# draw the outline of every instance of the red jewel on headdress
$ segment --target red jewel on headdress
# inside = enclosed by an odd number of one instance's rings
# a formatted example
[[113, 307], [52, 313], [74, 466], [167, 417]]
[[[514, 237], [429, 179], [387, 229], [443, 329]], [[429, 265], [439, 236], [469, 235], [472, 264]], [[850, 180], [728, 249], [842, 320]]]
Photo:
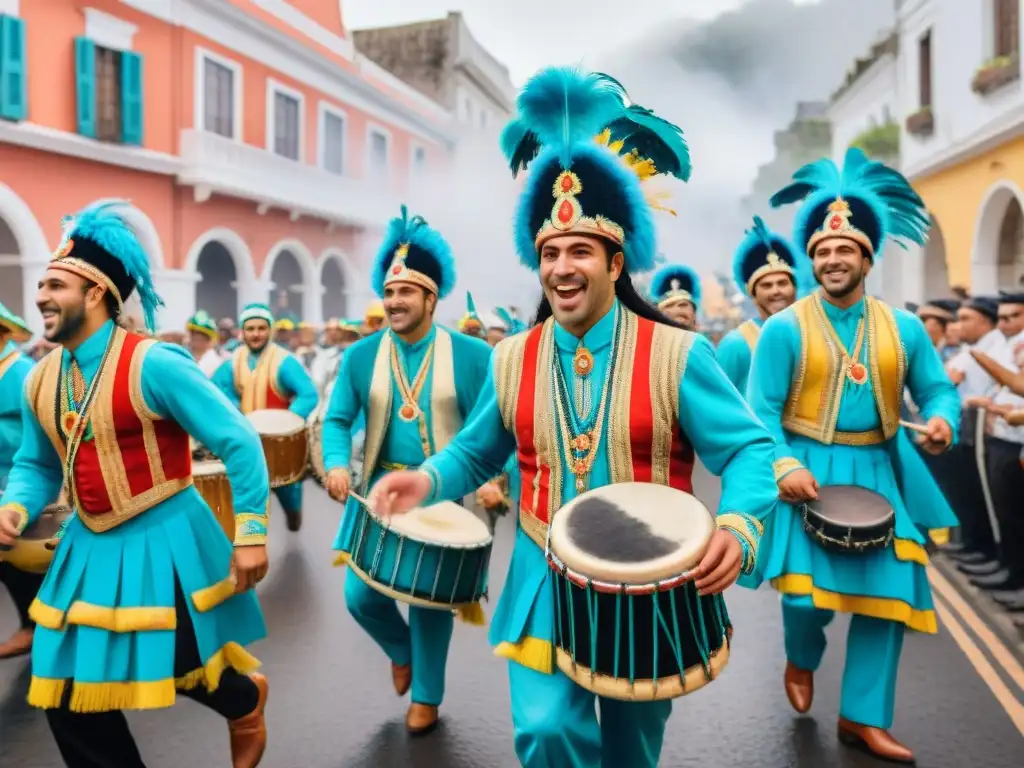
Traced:
[[402, 266], [394, 266], [392, 269], [392, 274], [396, 275], [400, 274], [402, 270]]
[[574, 210], [570, 201], [566, 200], [561, 202], [558, 211], [558, 220], [564, 224], [568, 224], [573, 218]]
[[562, 178], [561, 183], [561, 188], [564, 194], [568, 194], [572, 191], [574, 184], [572, 176], [566, 173]]
[[830, 230], [836, 231], [840, 229], [842, 225], [842, 220], [840, 216], [833, 216], [829, 224]]

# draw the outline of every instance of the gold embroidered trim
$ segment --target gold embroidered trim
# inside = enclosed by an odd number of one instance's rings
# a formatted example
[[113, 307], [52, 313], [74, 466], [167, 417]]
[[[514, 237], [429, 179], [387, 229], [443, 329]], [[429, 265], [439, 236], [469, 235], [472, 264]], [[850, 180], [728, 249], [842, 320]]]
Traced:
[[249, 367], [250, 350], [243, 344], [234, 352], [232, 364], [235, 386], [240, 398], [242, 412], [246, 414], [267, 408], [267, 393], [268, 389], [283, 401], [288, 401], [288, 396], [279, 388], [278, 375], [283, 362], [290, 354], [272, 341], [268, 342], [251, 371]]
[[524, 332], [499, 342], [494, 351], [494, 377], [499, 408], [505, 429], [515, 435], [515, 420], [523, 369], [523, 359], [529, 332]]
[[392, 379], [390, 364], [391, 348], [393, 342], [390, 329], [382, 334], [375, 358], [368, 395], [367, 413], [364, 446], [364, 457], [362, 483], [362, 490], [364, 495], [368, 492], [370, 481], [376, 469], [379, 456], [390, 419], [394, 385]]
[[637, 348], [638, 316], [622, 309], [620, 318], [621, 328], [621, 348], [617, 351], [616, 370], [610, 372], [611, 378], [610, 409], [606, 431], [607, 439], [606, 451], [609, 463], [610, 479], [612, 483], [630, 482], [634, 480], [633, 473], [632, 442], [630, 436], [630, 411], [632, 391], [632, 376], [635, 366]]
[[770, 274], [781, 273], [787, 274], [791, 276], [795, 276], [795, 271], [788, 263], [784, 262], [773, 253], [769, 255], [775, 257], [774, 263], [770, 262], [763, 265], [754, 271], [748, 279], [746, 287], [749, 295], [753, 296], [757, 281]]
[[540, 476], [540, 465], [545, 465], [550, 469], [548, 496], [547, 518], [550, 522], [562, 502], [563, 466], [559, 449], [558, 427], [554, 414], [554, 401], [555, 393], [553, 375], [556, 347], [554, 336], [554, 317], [547, 319], [543, 327], [538, 353], [538, 367], [535, 385], [534, 435], [538, 461], [538, 471], [535, 476], [533, 489], [534, 501], [533, 509], [539, 513]]
[[150, 472], [155, 484], [161, 484], [166, 482], [166, 478], [158, 444], [154, 422], [163, 418], [151, 410], [146, 403], [143, 391], [142, 378], [143, 361], [146, 354], [155, 344], [155, 340], [145, 340], [137, 345], [136, 352], [131, 360], [129, 380], [129, 393], [132, 406], [139, 415]]
[[653, 418], [652, 483], [668, 485], [671, 479], [670, 464], [672, 443], [682, 404], [679, 400], [679, 386], [685, 373], [686, 365], [694, 337], [692, 333], [656, 323], [652, 340], [650, 386]]
[[[891, 307], [871, 297], [866, 297], [867, 307], [868, 339], [868, 358], [876, 404], [879, 412], [882, 432], [885, 439], [893, 437], [899, 428], [900, 406], [905, 387], [906, 371], [906, 358], [896, 319]], [[891, 383], [886, 380], [883, 373], [881, 355], [885, 352], [896, 350], [896, 381]], [[883, 343], [883, 334], [887, 337]]]
[[462, 419], [458, 405], [453, 343], [451, 335], [447, 330], [439, 326], [435, 326], [434, 353], [432, 363], [432, 380], [430, 400], [430, 410], [433, 445], [428, 447], [429, 451], [425, 451], [425, 458], [443, 449], [455, 436], [462, 427]]
[[754, 320], [747, 320], [739, 325], [736, 330], [739, 334], [746, 342], [752, 353], [755, 348], [761, 332], [761, 328]]
[[17, 350], [0, 360], [0, 380], [7, 372], [21, 356]]
[[832, 444], [852, 446], [863, 446], [876, 445], [884, 442], [887, 439], [881, 427], [876, 429], [860, 432], [843, 432], [837, 431], [833, 433], [832, 440]]
[[[816, 293], [793, 304], [801, 339], [801, 353], [799, 363], [784, 410], [782, 423], [785, 428], [791, 432], [812, 438], [824, 444], [831, 444], [838, 414], [841, 391], [845, 383], [845, 371], [842, 365], [842, 352], [836, 345], [834, 334], [827, 333], [831, 326], [820, 304], [820, 296]], [[809, 358], [824, 355], [825, 374], [819, 379], [817, 375], [809, 382], [808, 378]], [[804, 389], [809, 385], [820, 389], [817, 400], [809, 404], [802, 403]]]
[[785, 457], [776, 460], [773, 465], [775, 479], [777, 483], [785, 476], [798, 469], [804, 469], [804, 465], [797, 459], [790, 457]]
[[547, 534], [549, 526], [535, 516], [528, 513], [521, 508], [519, 516], [520, 527], [543, 551], [546, 547]]
[[[21, 532], [23, 532], [27, 526], [29, 517], [27, 509], [22, 504], [11, 502], [3, 505], [0, 510], [5, 511], [13, 511], [19, 513], [19, 522], [16, 528]], [[3, 561], [3, 555], [0, 551], [0, 561]]]
[[27, 403], [60, 458], [63, 467], [66, 460], [66, 449], [60, 433], [58, 402], [57, 398], [62, 360], [63, 348], [59, 347], [46, 355], [36, 366], [30, 374], [29, 381], [26, 389]]
[[50, 260], [48, 267], [63, 269], [86, 279], [104, 286], [114, 297], [119, 307], [123, 306], [123, 300], [116, 286], [110, 277], [93, 265], [81, 259], [73, 257], [63, 257]]

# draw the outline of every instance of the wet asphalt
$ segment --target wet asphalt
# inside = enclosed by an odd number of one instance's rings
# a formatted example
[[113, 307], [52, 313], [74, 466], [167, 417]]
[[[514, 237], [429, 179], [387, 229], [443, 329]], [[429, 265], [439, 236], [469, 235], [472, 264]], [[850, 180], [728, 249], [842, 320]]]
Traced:
[[[515, 768], [505, 662], [491, 655], [484, 629], [457, 624], [451, 648], [442, 726], [430, 736], [410, 739], [403, 728], [407, 701], [394, 696], [387, 660], [347, 614], [343, 599], [344, 569], [332, 567], [331, 545], [341, 509], [311, 482], [307, 485], [304, 527], [297, 535], [287, 532], [281, 514], [272, 517], [272, 569], [259, 591], [271, 635], [253, 648], [272, 682], [268, 708], [269, 746], [262, 767], [275, 768]], [[838, 745], [835, 735], [846, 626], [840, 617], [829, 629], [830, 646], [816, 678], [815, 706], [809, 717], [798, 717], [789, 707], [782, 688], [783, 656], [778, 596], [767, 588], [754, 592], [736, 588], [727, 595], [735, 630], [732, 658], [723, 675], [711, 685], [675, 703], [660, 765], [675, 768], [869, 768], [884, 764]], [[1023, 768], [1024, 736], [944, 625], [937, 636], [908, 635], [903, 649], [894, 734], [916, 751], [919, 765], [929, 768]], [[185, 699], [171, 711], [130, 714], [130, 721], [148, 765], [152, 768], [217, 768], [230, 765], [226, 725], [216, 715]], [[0, 662], [0, 768], [54, 768], [62, 764], [42, 715], [23, 703], [29, 677], [27, 660]], [[515, 523], [507, 517], [498, 522], [492, 561], [492, 596], [501, 590]], [[1003, 690], [1009, 691], [1008, 709], [1024, 701], [1024, 688], [978, 643]], [[702, 472], [697, 479], [697, 493], [713, 509], [718, 493], [716, 481]], [[0, 594], [0, 637], [14, 629], [15, 616], [6, 594]]]

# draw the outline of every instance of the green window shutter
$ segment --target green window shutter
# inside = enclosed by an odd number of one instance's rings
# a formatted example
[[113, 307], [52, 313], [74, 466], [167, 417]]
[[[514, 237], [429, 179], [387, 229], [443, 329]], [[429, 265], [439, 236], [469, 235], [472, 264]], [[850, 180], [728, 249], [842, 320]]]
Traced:
[[143, 140], [143, 63], [141, 55], [128, 51], [121, 53], [121, 88], [122, 110], [122, 134], [123, 144], [141, 145]]
[[94, 139], [96, 135], [96, 98], [95, 75], [95, 45], [91, 40], [79, 36], [75, 41], [75, 65], [77, 109], [77, 129], [79, 134]]
[[23, 120], [27, 118], [27, 98], [25, 28], [23, 20], [7, 16], [0, 16], [0, 118], [11, 120]]

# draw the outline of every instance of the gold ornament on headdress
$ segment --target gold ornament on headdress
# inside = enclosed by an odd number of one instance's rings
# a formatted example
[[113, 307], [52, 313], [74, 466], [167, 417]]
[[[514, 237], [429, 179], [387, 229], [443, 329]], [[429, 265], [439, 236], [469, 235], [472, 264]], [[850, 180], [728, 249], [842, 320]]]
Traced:
[[779, 273], [785, 273], [793, 276], [795, 273], [794, 269], [776, 253], [770, 250], [766, 257], [766, 262], [752, 273], [748, 279], [747, 284], [747, 290], [748, 294], [753, 295], [754, 288], [757, 281], [770, 274]]
[[409, 269], [406, 263], [409, 251], [409, 243], [403, 243], [396, 248], [388, 273], [384, 281], [384, 286], [396, 282], [407, 282], [420, 286], [437, 295], [439, 290], [436, 282], [425, 274], [416, 270]]
[[868, 255], [873, 255], [874, 251], [871, 239], [863, 232], [851, 223], [852, 211], [848, 202], [840, 197], [829, 204], [822, 228], [812, 234], [807, 245], [807, 253], [811, 254], [818, 243], [826, 239], [840, 237], [852, 240], [866, 249]]

